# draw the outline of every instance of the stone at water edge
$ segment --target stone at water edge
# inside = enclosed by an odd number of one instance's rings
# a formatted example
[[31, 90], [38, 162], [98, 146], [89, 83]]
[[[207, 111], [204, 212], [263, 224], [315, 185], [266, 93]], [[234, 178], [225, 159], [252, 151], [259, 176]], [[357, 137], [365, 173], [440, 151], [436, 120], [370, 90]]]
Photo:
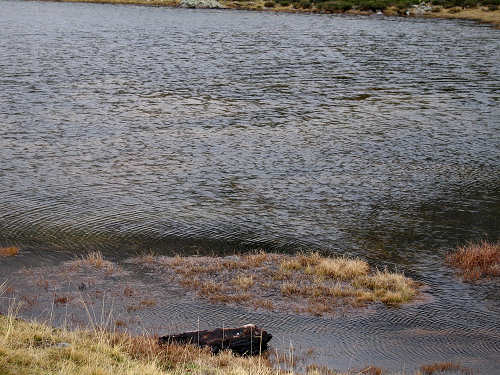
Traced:
[[252, 324], [249, 324], [244, 326], [235, 328], [218, 328], [213, 330], [193, 331], [179, 334], [163, 336], [159, 338], [159, 345], [167, 345], [171, 343], [186, 344], [194, 344], [202, 347], [206, 346], [210, 347], [213, 353], [218, 353], [220, 350], [229, 349], [238, 354], [243, 355], [256, 355], [268, 349], [268, 343], [271, 339], [272, 335]]
[[226, 8], [225, 6], [220, 3], [216, 0], [181, 0], [178, 6], [184, 8], [191, 8], [212, 9], [222, 9]]

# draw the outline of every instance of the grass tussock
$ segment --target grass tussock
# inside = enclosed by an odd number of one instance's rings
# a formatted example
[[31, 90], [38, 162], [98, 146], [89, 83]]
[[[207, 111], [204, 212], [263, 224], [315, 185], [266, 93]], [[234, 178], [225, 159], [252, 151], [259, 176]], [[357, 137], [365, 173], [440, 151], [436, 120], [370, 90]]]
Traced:
[[419, 370], [418, 375], [430, 375], [450, 373], [457, 374], [471, 375], [473, 371], [457, 364], [450, 362], [439, 362], [427, 365], [422, 365]]
[[17, 247], [0, 247], [0, 256], [3, 257], [14, 256], [19, 254], [19, 250], [21, 250]]
[[368, 263], [359, 259], [351, 259], [344, 257], [340, 257], [338, 258], [328, 259], [323, 259], [316, 265], [315, 270], [316, 274], [337, 279], [348, 280], [368, 274], [370, 269]]
[[365, 293], [360, 297], [363, 299], [369, 299], [374, 297], [385, 303], [390, 305], [403, 303], [411, 301], [415, 296], [416, 293], [415, 284], [412, 280], [399, 273], [391, 273], [386, 270], [382, 271], [377, 270], [375, 274], [358, 277], [354, 280], [354, 285], [358, 287], [365, 288], [374, 293]]
[[91, 269], [103, 271], [107, 273], [112, 273], [118, 270], [115, 264], [105, 259], [100, 251], [93, 251], [82, 257], [69, 263], [69, 267], [73, 269], [84, 268], [91, 268]]
[[242, 275], [238, 275], [233, 281], [236, 286], [245, 291], [252, 287], [255, 283], [255, 281], [253, 275], [246, 276]]
[[496, 277], [500, 276], [500, 242], [492, 243], [484, 241], [478, 243], [471, 243], [461, 247], [447, 256], [447, 263], [459, 269], [464, 279], [470, 281], [476, 280], [489, 277]]
[[261, 251], [255, 254], [224, 257], [174, 257], [136, 258], [135, 262], [139, 263], [187, 289], [195, 291], [201, 296], [215, 303], [240, 304], [255, 308], [262, 308], [267, 310], [288, 311], [317, 315], [333, 314], [339, 309], [345, 311], [346, 306], [357, 307], [376, 302], [381, 302], [388, 305], [398, 305], [413, 300], [419, 291], [416, 283], [402, 274], [376, 270], [372, 271], [367, 262], [357, 258], [339, 257], [335, 258], [323, 257], [315, 252], [301, 253], [294, 256], [279, 254], [265, 253]]

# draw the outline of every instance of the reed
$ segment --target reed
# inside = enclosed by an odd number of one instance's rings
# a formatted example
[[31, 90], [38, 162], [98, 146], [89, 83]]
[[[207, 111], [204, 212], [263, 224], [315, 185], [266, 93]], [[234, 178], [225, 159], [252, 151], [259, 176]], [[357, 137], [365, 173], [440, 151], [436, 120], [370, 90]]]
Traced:
[[5, 257], [17, 255], [19, 254], [19, 249], [20, 248], [12, 246], [14, 247], [0, 247], [0, 256]]
[[446, 259], [447, 263], [459, 269], [460, 272], [464, 280], [471, 281], [489, 277], [496, 277], [500, 276], [500, 242], [492, 243], [485, 241], [478, 243], [470, 243], [460, 247], [453, 252], [447, 255]]

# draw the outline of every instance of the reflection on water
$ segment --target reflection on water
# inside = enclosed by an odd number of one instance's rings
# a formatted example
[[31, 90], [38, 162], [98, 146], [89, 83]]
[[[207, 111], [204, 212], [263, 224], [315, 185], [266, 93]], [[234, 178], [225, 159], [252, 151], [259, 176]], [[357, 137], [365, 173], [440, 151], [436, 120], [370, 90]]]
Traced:
[[[439, 298], [426, 310], [437, 330], [448, 319], [440, 313], [453, 306], [458, 317], [481, 315], [482, 330], [498, 333], [498, 284], [462, 285], [442, 263], [443, 254], [458, 243], [479, 238], [499, 239], [500, 227], [500, 93], [500, 30], [463, 21], [185, 10], [97, 5], [3, 1], [0, 22], [0, 243], [50, 253], [100, 248], [117, 257], [147, 248], [173, 252], [221, 252], [260, 247], [294, 250], [311, 247], [327, 252], [359, 254], [380, 266], [398, 267], [427, 283]], [[17, 262], [1, 260], [0, 271], [31, 263], [27, 257], [18, 257]], [[498, 345], [487, 345], [487, 356], [498, 359]], [[393, 318], [415, 316], [404, 312], [383, 312]], [[420, 322], [412, 322], [410, 329], [418, 329]]]

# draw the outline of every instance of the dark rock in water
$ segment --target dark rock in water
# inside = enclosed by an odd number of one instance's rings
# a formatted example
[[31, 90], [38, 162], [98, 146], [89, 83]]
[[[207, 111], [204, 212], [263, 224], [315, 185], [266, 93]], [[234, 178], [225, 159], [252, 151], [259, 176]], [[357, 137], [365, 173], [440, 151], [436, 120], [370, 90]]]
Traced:
[[237, 328], [218, 328], [213, 330], [195, 331], [172, 335], [163, 336], [159, 338], [159, 345], [166, 345], [170, 343], [191, 344], [202, 346], [209, 346], [213, 353], [218, 353], [220, 350], [229, 349], [238, 354], [243, 355], [253, 355], [258, 354], [268, 349], [267, 343], [271, 340], [272, 335], [252, 324]]

